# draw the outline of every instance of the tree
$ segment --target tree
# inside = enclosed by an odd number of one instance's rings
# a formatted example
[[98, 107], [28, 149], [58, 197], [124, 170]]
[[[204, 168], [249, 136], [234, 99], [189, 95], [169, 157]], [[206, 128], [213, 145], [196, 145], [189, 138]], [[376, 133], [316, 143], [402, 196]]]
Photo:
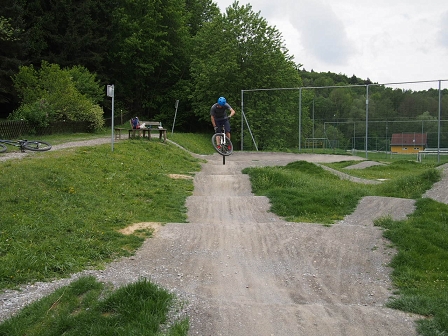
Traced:
[[[22, 21], [20, 17], [21, 11], [21, 6], [17, 4], [15, 0], [3, 0], [0, 9], [0, 118], [4, 111], [8, 110], [8, 106], [17, 106], [17, 101], [11, 78], [17, 70], [20, 64], [20, 59], [23, 53], [23, 30]], [[9, 111], [5, 114], [7, 115]]]
[[78, 92], [79, 92], [87, 98], [93, 103], [96, 104], [100, 103], [103, 99], [104, 94], [104, 90], [100, 82], [97, 78], [96, 74], [89, 72], [84, 66], [76, 65], [70, 68], [66, 68], [66, 70]]
[[17, 39], [17, 33], [16, 29], [14, 29], [10, 22], [11, 20], [2, 16], [0, 16], [0, 40], [3, 41], [13, 41]]
[[216, 16], [220, 14], [218, 6], [210, 0], [186, 0], [186, 9], [188, 13], [188, 18], [187, 20], [191, 36], [195, 36], [198, 32], [203, 26], [207, 22], [211, 22]]
[[[298, 72], [298, 68], [284, 46], [281, 34], [276, 28], [269, 26], [266, 20], [257, 13], [253, 12], [251, 5], [239, 6], [238, 2], [234, 2], [231, 6], [226, 9], [226, 13], [218, 16], [212, 22], [205, 22], [203, 27], [193, 39], [193, 51], [195, 56], [191, 64], [191, 73], [193, 81], [192, 97], [194, 114], [201, 120], [208, 123], [210, 106], [220, 96], [224, 96], [236, 108], [241, 102], [241, 90], [259, 88], [300, 87], [301, 82]], [[273, 144], [272, 139], [297, 139], [298, 119], [297, 114], [291, 114], [291, 110], [298, 111], [298, 92], [274, 96], [267, 93], [257, 93], [252, 96], [251, 106], [245, 109], [247, 117], [251, 119], [254, 133], [259, 136], [259, 141], [263, 141], [262, 133], [269, 129], [272, 136], [269, 144]], [[285, 141], [280, 141], [273, 146], [279, 147], [285, 145]]]
[[113, 47], [110, 51], [110, 69], [118, 98], [137, 114], [150, 117], [159, 111], [161, 105], [168, 101], [171, 108], [175, 98], [171, 96], [171, 90], [179, 81], [188, 75], [188, 67], [189, 37], [188, 28], [186, 24], [188, 15], [185, 10], [185, 2], [181, 0], [152, 1], [142, 0], [122, 0], [122, 7], [115, 9], [115, 30]]
[[24, 65], [37, 64], [44, 60], [50, 63], [58, 64], [63, 67], [81, 65], [92, 71], [99, 73], [104, 73], [104, 60], [109, 50], [112, 31], [112, 11], [120, 4], [120, 0], [105, 0], [101, 1], [89, 0], [74, 1], [68, 0], [51, 1], [43, 0], [24, 1], [22, 19], [25, 23], [25, 35], [27, 43]]
[[350, 90], [347, 88], [336, 88], [331, 91], [329, 98], [333, 104], [333, 115], [336, 120], [340, 119], [345, 118], [349, 115], [350, 107], [353, 101]]
[[17, 105], [17, 96], [11, 78], [17, 73], [20, 66], [39, 66], [43, 60], [53, 64], [58, 64], [62, 67], [70, 67], [76, 65], [82, 65], [92, 72], [96, 72], [104, 84], [107, 80], [106, 58], [110, 49], [109, 45], [112, 31], [112, 13], [121, 0], [105, 0], [101, 1], [89, 0], [74, 1], [68, 0], [53, 1], [41, 0], [3, 0], [0, 9], [0, 16], [4, 17], [7, 24], [8, 40], [0, 39], [0, 103], [3, 103], [3, 110], [12, 111]]

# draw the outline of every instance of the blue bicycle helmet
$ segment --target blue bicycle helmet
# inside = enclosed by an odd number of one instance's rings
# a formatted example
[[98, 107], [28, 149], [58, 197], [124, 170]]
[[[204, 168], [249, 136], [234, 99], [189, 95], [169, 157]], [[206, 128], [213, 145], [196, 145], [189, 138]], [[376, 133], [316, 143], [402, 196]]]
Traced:
[[217, 103], [221, 106], [225, 106], [226, 102], [226, 99], [223, 97], [219, 97]]

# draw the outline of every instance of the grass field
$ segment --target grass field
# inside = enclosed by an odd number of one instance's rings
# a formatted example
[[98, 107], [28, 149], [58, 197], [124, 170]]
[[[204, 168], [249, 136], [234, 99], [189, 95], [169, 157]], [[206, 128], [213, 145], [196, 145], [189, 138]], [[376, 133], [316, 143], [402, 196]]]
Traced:
[[[132, 254], [151, 233], [150, 229], [128, 237], [118, 233], [119, 229], [139, 221], [170, 222], [184, 222], [186, 218], [185, 200], [193, 190], [192, 180], [171, 178], [170, 173], [191, 176], [200, 169], [199, 161], [175, 145], [143, 140], [126, 140], [116, 144], [112, 153], [109, 145], [75, 148], [36, 154], [23, 159], [1, 162], [0, 189], [1, 218], [0, 237], [0, 289], [12, 288], [33, 281], [46, 281], [89, 268], [99, 268], [118, 257]], [[411, 198], [417, 200], [417, 211], [406, 221], [393, 221], [387, 218], [380, 220], [375, 224], [384, 228], [384, 234], [399, 251], [393, 262], [393, 277], [397, 296], [388, 304], [392, 307], [426, 316], [419, 323], [419, 331], [424, 335], [443, 335], [448, 333], [448, 233], [448, 206], [428, 199], [421, 199], [421, 195], [441, 177], [435, 163], [420, 163], [410, 160], [386, 160], [386, 165], [357, 170], [344, 170], [353, 161], [328, 165], [333, 168], [359, 177], [387, 180], [379, 185], [361, 185], [340, 179], [316, 165], [306, 162], [296, 162], [283, 167], [247, 168], [244, 173], [249, 173], [254, 193], [269, 196], [274, 212], [290, 221], [316, 222], [329, 225], [354, 210], [362, 196], [371, 195]], [[122, 291], [113, 291], [91, 278], [83, 278], [31, 306], [16, 317], [0, 325], [0, 335], [79, 335], [89, 328], [96, 328], [106, 335], [111, 324], [119, 325], [123, 335], [138, 334], [138, 315], [154, 316], [154, 335], [187, 335], [188, 320], [170, 321], [168, 331], [159, 328], [168, 320], [167, 311], [175, 306], [175, 299], [145, 280], [127, 287]], [[200, 154], [213, 154], [209, 134], [199, 135], [176, 133], [167, 137], [191, 151]], [[160, 315], [138, 304], [139, 297], [161, 297], [167, 306], [155, 306]], [[68, 136], [58, 136], [42, 139], [53, 144], [94, 137], [88, 133]]]

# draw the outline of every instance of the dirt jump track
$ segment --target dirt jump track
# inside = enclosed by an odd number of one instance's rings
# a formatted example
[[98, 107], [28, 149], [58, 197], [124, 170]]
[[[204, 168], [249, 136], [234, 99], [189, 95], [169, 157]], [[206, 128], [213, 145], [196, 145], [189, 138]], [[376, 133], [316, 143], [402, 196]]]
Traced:
[[[118, 286], [146, 277], [177, 294], [187, 302], [182, 313], [188, 315], [190, 320], [190, 335], [230, 336], [313, 335], [415, 335], [415, 316], [384, 307], [393, 290], [388, 264], [395, 252], [383, 237], [381, 229], [373, 226], [373, 219], [389, 215], [396, 219], [403, 219], [414, 210], [414, 200], [379, 197], [365, 197], [360, 203], [356, 211], [331, 227], [310, 223], [289, 223], [269, 212], [269, 199], [252, 194], [248, 176], [241, 173], [242, 169], [249, 166], [272, 166], [300, 160], [318, 163], [363, 159], [351, 156], [266, 153], [235, 153], [223, 162], [219, 155], [203, 156], [207, 161], [194, 178], [194, 193], [187, 199], [188, 223], [171, 223], [158, 227], [153, 238], [148, 239], [133, 257], [120, 259], [112, 263], [103, 271], [89, 271], [82, 274], [94, 274], [99, 280], [110, 282]], [[7, 308], [10, 312], [70, 281], [80, 275], [75, 275], [70, 279], [25, 286], [22, 292], [8, 291], [0, 295], [0, 312]]]

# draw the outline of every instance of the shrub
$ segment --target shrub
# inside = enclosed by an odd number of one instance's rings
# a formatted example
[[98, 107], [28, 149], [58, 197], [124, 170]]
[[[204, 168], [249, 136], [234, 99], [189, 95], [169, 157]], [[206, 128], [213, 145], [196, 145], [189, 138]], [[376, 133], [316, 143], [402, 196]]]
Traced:
[[16, 120], [25, 120], [36, 126], [46, 126], [51, 122], [67, 120], [68, 121], [89, 121], [92, 125], [92, 130], [100, 130], [104, 124], [102, 108], [97, 104], [100, 98], [100, 93], [101, 87], [95, 79], [95, 76], [89, 73], [87, 69], [77, 66], [70, 69], [60, 69], [59, 65], [55, 64], [50, 64], [44, 61], [40, 69], [36, 70], [32, 67], [21, 67], [19, 73], [12, 79], [22, 101], [21, 106], [9, 116], [9, 119]]

